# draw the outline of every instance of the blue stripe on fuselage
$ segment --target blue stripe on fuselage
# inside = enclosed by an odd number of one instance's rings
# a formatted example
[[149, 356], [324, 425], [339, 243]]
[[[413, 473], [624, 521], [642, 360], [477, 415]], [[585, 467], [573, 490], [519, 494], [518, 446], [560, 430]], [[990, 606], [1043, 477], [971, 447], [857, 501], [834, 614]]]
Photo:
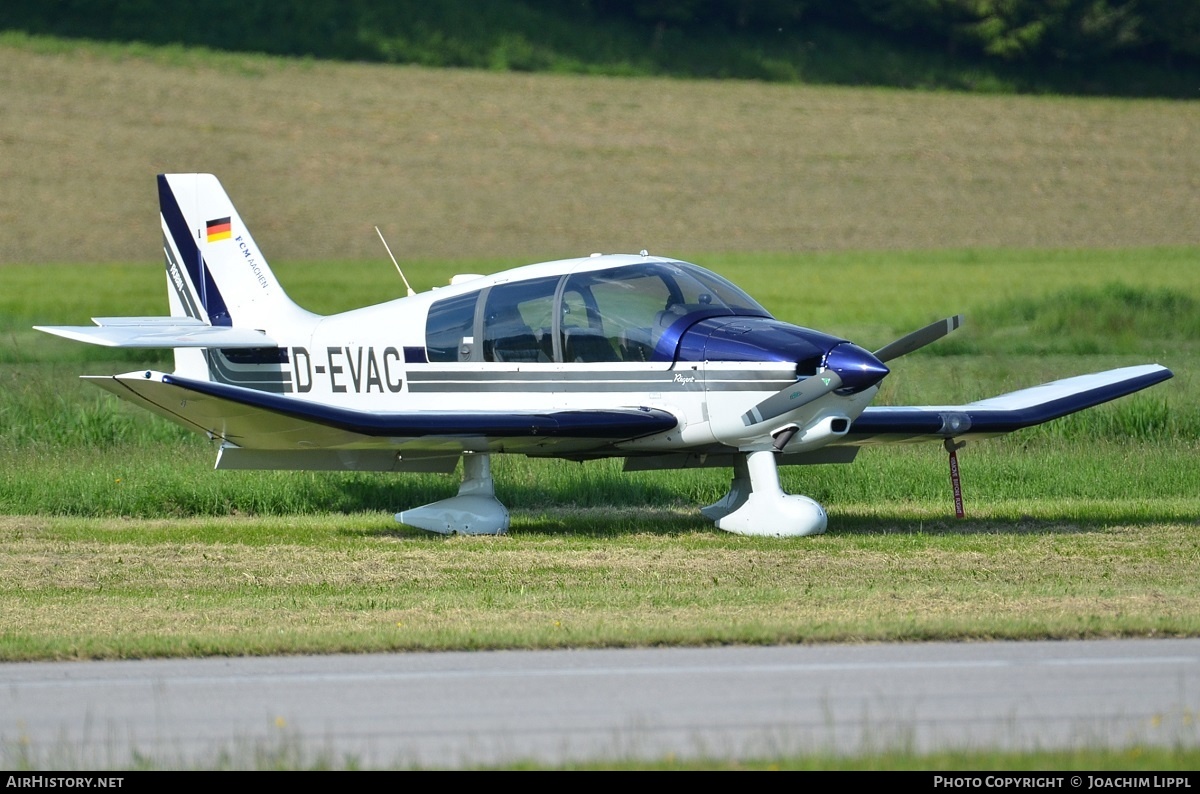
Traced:
[[548, 411], [533, 413], [471, 411], [456, 412], [424, 411], [397, 413], [346, 409], [245, 388], [164, 374], [163, 383], [302, 420], [372, 437], [410, 437], [435, 436], [449, 437], [480, 436], [491, 438], [517, 437], [527, 439], [534, 437], [623, 440], [649, 435], [675, 428], [679, 422], [670, 412], [651, 408], [642, 408]]

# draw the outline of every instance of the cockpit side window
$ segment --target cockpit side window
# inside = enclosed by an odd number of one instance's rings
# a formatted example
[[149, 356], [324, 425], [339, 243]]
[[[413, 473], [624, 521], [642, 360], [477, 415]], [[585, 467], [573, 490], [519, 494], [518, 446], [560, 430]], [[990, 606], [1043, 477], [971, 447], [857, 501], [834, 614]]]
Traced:
[[569, 281], [563, 292], [560, 303], [560, 348], [563, 361], [580, 363], [609, 362], [620, 360], [615, 340], [608, 331], [612, 321], [603, 317], [592, 291], [587, 285], [587, 278], [572, 285]]
[[427, 317], [426, 332], [426, 351], [428, 362], [453, 362], [470, 359], [472, 352], [475, 309], [480, 293], [476, 291], [435, 303], [431, 307]]
[[[672, 300], [672, 286], [651, 270], [622, 270], [581, 275], [569, 282], [563, 299], [572, 292], [589, 295], [592, 306], [588, 309], [595, 319], [588, 323], [591, 341], [583, 346], [574, 341], [568, 346], [566, 318], [571, 315], [564, 314], [564, 350], [568, 352], [566, 360], [599, 361], [650, 361], [659, 330], [655, 325], [657, 314]], [[570, 358], [568, 347], [589, 351], [577, 358]]]
[[495, 286], [488, 290], [483, 319], [483, 360], [494, 362], [549, 362], [553, 360], [553, 316], [554, 296], [559, 280], [558, 276]]

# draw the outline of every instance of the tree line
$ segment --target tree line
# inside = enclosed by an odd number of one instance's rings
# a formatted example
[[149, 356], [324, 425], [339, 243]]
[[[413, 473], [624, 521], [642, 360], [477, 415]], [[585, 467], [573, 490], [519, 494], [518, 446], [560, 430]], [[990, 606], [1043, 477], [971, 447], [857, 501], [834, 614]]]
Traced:
[[1200, 56], [1200, 2], [1196, 0], [580, 0], [579, 5], [601, 15], [610, 14], [655, 25], [693, 26], [715, 24], [760, 31], [798, 29], [808, 22], [822, 22], [853, 29], [870, 28], [954, 52], [960, 52], [1007, 60], [1050, 60], [1083, 61], [1125, 54], [1154, 59]]
[[200, 0], [186, 4], [162, 4], [138, 0], [6, 0], [0, 4], [0, 29], [41, 35], [208, 46], [215, 49], [264, 52], [272, 54], [478, 67], [480, 58], [495, 57], [496, 41], [516, 42], [527, 50], [591, 47], [590, 59], [618, 49], [623, 30], [652, 43], [668, 32], [677, 38], [691, 34], [740, 36], [764, 40], [802, 39], [813, 26], [885, 38], [959, 58], [1023, 65], [1054, 64], [1084, 65], [1121, 58], [1167, 67], [1200, 65], [1200, 0], [491, 0], [482, 3], [468, 0]]

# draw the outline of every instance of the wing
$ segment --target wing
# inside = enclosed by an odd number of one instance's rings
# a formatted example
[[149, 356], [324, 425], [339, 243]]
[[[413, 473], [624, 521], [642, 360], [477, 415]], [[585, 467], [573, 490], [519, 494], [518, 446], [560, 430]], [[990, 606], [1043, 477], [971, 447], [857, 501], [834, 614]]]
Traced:
[[192, 347], [246, 348], [277, 347], [277, 343], [260, 330], [211, 325], [198, 319], [183, 317], [112, 317], [93, 319], [97, 326], [33, 326], [38, 330], [77, 341], [111, 347], [134, 348], [169, 348]]
[[845, 437], [838, 443], [859, 445], [910, 442], [951, 438], [981, 438], [999, 435], [1036, 425], [1122, 397], [1171, 378], [1174, 373], [1160, 365], [1144, 365], [1117, 369], [1060, 380], [963, 405], [921, 406], [869, 406], [852, 424]]
[[443, 470], [438, 459], [452, 467], [464, 450], [520, 453], [545, 457], [567, 452], [608, 449], [617, 443], [672, 429], [679, 423], [673, 414], [657, 409], [634, 407], [609, 409], [527, 412], [450, 411], [382, 412], [355, 410], [234, 386], [149, 371], [112, 376], [84, 376], [87, 381], [186, 427], [224, 442], [219, 468], [269, 468], [403, 470]]

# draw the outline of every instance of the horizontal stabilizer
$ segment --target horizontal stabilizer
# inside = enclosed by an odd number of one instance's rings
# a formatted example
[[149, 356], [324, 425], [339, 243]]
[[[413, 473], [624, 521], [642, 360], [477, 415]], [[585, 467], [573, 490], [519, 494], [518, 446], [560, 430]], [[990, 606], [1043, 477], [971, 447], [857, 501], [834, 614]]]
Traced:
[[910, 406], [870, 406], [853, 422], [848, 433], [838, 444], [875, 444], [944, 439], [994, 436], [1041, 424], [1136, 392], [1173, 377], [1171, 370], [1159, 365], [1141, 365], [1068, 378], [962, 405]]
[[124, 348], [251, 348], [277, 347], [277, 343], [260, 330], [211, 325], [201, 320], [187, 317], [112, 317], [93, 319], [97, 326], [34, 326], [34, 329], [73, 340], [104, 346]]

